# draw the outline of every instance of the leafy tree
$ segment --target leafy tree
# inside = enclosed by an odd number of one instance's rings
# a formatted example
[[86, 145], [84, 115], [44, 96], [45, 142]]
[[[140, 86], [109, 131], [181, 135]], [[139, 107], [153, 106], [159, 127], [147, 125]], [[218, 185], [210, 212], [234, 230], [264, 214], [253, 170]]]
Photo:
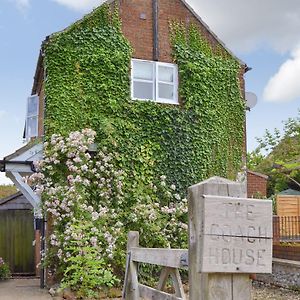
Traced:
[[260, 153], [259, 149], [255, 149], [254, 151], [247, 153], [247, 168], [251, 170], [255, 170], [261, 164], [265, 157], [264, 156], [262, 153]]
[[299, 115], [294, 118], [290, 118], [284, 122], [284, 127], [282, 131], [274, 128], [274, 132], [267, 130], [262, 138], [257, 138], [259, 145], [256, 150], [248, 154], [248, 168], [261, 172], [270, 176], [268, 191], [269, 196], [270, 195], [283, 190], [289, 187], [291, 188], [300, 190], [300, 109], [297, 114]]

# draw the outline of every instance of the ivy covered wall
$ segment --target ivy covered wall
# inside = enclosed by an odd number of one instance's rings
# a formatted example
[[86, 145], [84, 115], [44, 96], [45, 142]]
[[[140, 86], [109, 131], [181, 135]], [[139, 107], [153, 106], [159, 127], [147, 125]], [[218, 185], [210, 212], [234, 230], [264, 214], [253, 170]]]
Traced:
[[109, 7], [103, 6], [66, 30], [51, 36], [44, 45], [46, 78], [45, 83], [46, 106], [45, 123], [46, 140], [54, 133], [67, 134], [72, 131], [88, 127], [97, 131], [98, 143], [118, 153], [118, 165], [134, 178], [133, 182], [137, 189], [162, 174], [166, 175], [170, 183], [175, 183], [183, 192], [190, 185], [214, 175], [234, 177], [241, 167], [243, 144], [245, 111], [240, 89], [239, 76], [239, 64], [221, 51], [212, 50], [193, 24], [188, 28], [175, 22], [171, 26], [171, 37], [174, 60], [178, 65], [180, 82], [179, 87], [180, 106], [167, 105], [143, 101], [131, 101], [130, 96], [130, 60], [132, 56], [132, 48], [122, 33], [119, 19], [117, 13], [111, 13]]

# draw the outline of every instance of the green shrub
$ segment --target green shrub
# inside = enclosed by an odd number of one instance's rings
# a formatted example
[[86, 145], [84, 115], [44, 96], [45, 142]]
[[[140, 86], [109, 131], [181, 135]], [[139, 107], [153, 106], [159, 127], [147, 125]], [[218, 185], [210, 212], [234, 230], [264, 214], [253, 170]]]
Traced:
[[52, 230], [48, 241], [49, 245], [45, 263], [55, 274], [58, 278], [62, 278], [63, 287], [68, 287], [79, 292], [81, 296], [93, 296], [100, 289], [104, 290], [118, 283], [118, 279], [122, 279], [125, 265], [127, 234], [129, 230], [138, 230], [141, 234], [141, 245], [149, 247], [164, 247], [183, 248], [187, 247], [187, 201], [177, 190], [175, 185], [167, 185], [166, 176], [162, 175], [155, 181], [143, 182], [134, 174], [124, 172], [119, 165], [119, 156], [117, 152], [110, 152], [105, 148], [99, 149], [97, 154], [93, 156], [87, 151], [95, 141], [96, 133], [89, 129], [85, 129], [80, 132], [72, 132], [66, 137], [58, 135], [53, 135], [49, 143], [44, 143], [44, 159], [36, 164], [37, 172], [28, 179], [36, 185], [35, 190], [42, 195], [44, 213], [53, 220]]
[[6, 264], [1, 256], [0, 259], [0, 280], [4, 280], [10, 278], [11, 275], [9, 267], [7, 263]]

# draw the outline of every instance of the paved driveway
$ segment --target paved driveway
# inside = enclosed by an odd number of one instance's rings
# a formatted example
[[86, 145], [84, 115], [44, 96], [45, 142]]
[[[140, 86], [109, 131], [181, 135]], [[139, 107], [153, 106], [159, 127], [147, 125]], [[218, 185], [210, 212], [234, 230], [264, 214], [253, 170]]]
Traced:
[[43, 290], [39, 288], [39, 279], [12, 279], [7, 281], [0, 281], [0, 299], [3, 300], [52, 300], [53, 298], [49, 295], [47, 290]]

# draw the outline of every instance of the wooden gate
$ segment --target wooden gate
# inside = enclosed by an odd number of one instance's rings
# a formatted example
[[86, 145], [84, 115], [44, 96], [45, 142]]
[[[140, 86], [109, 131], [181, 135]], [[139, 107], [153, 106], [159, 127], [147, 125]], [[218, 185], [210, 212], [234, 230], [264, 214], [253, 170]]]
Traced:
[[34, 251], [33, 242], [34, 238], [33, 217], [33, 213], [29, 210], [0, 210], [0, 256], [8, 263], [13, 274], [35, 274], [34, 257]]
[[[201, 183], [192, 186], [188, 189], [189, 239], [189, 249], [161, 249], [139, 248], [139, 232], [130, 232], [128, 236], [128, 251], [123, 293], [123, 300], [137, 300], [141, 299], [150, 300], [185, 300], [186, 298], [178, 269], [187, 266], [189, 273], [189, 300], [251, 300], [251, 283], [248, 274], [255, 273], [272, 273], [272, 202], [268, 200], [250, 199], [244, 198], [245, 190], [243, 185], [223, 178], [213, 177]], [[138, 276], [138, 266], [140, 262], [162, 266], [163, 269], [156, 289], [139, 283]], [[172, 280], [175, 294], [169, 294], [163, 291], [164, 287], [169, 276]]]

